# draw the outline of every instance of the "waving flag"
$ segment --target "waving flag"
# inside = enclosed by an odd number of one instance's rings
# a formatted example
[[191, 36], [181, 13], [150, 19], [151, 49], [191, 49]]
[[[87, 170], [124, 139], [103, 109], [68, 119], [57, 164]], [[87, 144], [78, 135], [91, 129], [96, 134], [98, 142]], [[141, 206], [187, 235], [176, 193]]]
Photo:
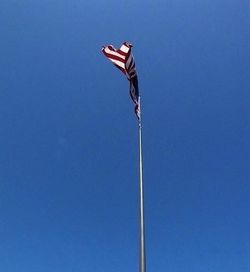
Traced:
[[117, 50], [111, 45], [106, 46], [102, 48], [102, 51], [105, 56], [119, 69], [125, 74], [130, 83], [130, 87], [129, 90], [131, 98], [135, 105], [135, 112], [139, 120], [140, 118], [139, 96], [139, 91], [137, 74], [136, 71], [134, 58], [131, 51], [132, 46], [129, 42], [124, 42], [121, 47]]

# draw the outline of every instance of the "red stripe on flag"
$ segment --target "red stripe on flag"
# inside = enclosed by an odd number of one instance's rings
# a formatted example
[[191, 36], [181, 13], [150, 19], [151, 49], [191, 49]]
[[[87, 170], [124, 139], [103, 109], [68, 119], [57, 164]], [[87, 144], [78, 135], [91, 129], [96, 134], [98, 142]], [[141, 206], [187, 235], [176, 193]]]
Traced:
[[104, 55], [112, 61], [112, 60], [116, 60], [121, 62], [125, 64], [124, 58], [123, 60], [121, 57], [105, 52], [105, 50], [103, 50]]

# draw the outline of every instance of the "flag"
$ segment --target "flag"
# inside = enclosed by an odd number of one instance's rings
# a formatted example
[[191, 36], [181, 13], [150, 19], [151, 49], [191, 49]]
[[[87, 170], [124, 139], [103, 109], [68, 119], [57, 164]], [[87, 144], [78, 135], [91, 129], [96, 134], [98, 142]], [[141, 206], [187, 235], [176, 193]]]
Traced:
[[131, 98], [135, 105], [135, 112], [139, 120], [140, 118], [139, 92], [138, 81], [137, 73], [136, 71], [134, 58], [131, 51], [132, 46], [129, 42], [124, 42], [120, 48], [116, 50], [112, 45], [104, 46], [102, 49], [103, 54], [119, 69], [123, 72], [129, 81], [130, 83], [129, 87], [129, 91]]

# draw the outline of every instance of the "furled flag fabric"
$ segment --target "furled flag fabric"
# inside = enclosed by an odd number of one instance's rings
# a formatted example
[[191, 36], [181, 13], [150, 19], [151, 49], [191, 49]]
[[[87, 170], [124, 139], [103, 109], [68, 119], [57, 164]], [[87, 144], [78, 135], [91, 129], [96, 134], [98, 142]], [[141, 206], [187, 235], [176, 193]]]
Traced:
[[102, 48], [102, 51], [105, 56], [119, 69], [125, 74], [130, 83], [130, 88], [129, 90], [131, 98], [135, 105], [135, 112], [139, 120], [140, 118], [139, 96], [139, 94], [138, 79], [136, 71], [134, 58], [131, 51], [132, 46], [129, 42], [124, 42], [121, 47], [117, 50], [111, 45], [106, 46]]

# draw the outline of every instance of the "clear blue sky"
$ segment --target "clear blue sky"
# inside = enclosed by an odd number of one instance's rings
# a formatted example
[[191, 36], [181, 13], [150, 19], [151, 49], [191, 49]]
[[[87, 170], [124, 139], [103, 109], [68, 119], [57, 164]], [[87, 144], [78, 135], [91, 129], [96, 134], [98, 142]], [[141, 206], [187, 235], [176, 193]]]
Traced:
[[0, 272], [118, 272], [138, 271], [138, 207], [137, 124], [128, 92], [128, 83], [123, 75], [103, 57], [100, 51], [101, 46], [111, 43], [118, 48], [125, 39], [134, 44], [133, 52], [136, 60], [143, 105], [144, 133], [144, 151], [147, 267], [149, 272], [250, 272], [250, 143], [250, 106], [250, 63], [249, 43], [250, 5], [248, 0], [143, 0], [138, 1], [68, 0], [0, 0], [0, 69]]

